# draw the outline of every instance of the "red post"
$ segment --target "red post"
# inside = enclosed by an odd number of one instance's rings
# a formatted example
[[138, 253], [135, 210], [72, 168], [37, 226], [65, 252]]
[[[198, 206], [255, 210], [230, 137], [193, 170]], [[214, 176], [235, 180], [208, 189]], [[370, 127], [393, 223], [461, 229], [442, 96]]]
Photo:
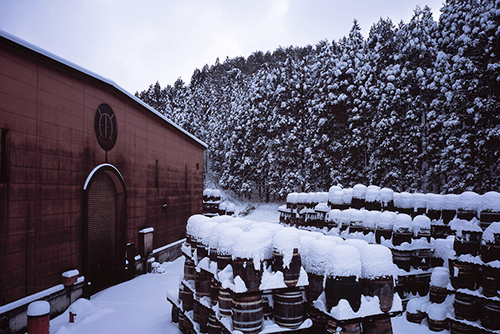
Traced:
[[28, 314], [28, 334], [50, 334], [50, 304], [46, 301], [35, 301], [28, 305], [27, 316]]

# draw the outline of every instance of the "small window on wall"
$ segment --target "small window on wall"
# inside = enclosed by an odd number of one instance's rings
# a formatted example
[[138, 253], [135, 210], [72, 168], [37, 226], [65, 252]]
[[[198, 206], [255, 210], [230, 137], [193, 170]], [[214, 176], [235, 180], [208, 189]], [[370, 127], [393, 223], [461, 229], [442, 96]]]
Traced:
[[8, 138], [7, 133], [8, 135], [8, 130], [6, 129], [0, 129], [1, 130], [0, 137], [0, 183], [7, 183], [9, 180], [9, 166], [8, 162], [9, 158], [8, 153], [8, 147], [7, 142]]

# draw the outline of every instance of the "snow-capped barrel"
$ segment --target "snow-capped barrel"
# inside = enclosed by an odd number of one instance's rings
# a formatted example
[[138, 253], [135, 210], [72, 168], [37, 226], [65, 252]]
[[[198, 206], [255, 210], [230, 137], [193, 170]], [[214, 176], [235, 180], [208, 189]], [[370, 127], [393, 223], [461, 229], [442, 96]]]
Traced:
[[440, 304], [435, 304], [431, 303], [427, 308], [427, 317], [429, 329], [432, 331], [442, 331], [448, 328], [448, 324], [448, 318], [447, 320], [448, 309], [446, 305]]
[[321, 237], [310, 242], [303, 247], [302, 260], [303, 265], [308, 275], [308, 279], [309, 283], [306, 289], [306, 297], [308, 302], [311, 303], [318, 298], [323, 291], [323, 284], [325, 273], [325, 267], [327, 264], [329, 254], [333, 251], [334, 246], [342, 241], [341, 237], [337, 239], [328, 237]]
[[210, 189], [204, 189], [203, 192], [203, 200], [204, 202], [208, 202], [210, 200], [211, 196], [211, 194], [212, 190]]
[[380, 195], [381, 195], [381, 191], [380, 187], [372, 185], [371, 185], [367, 187], [365, 198], [365, 209], [368, 210], [376, 210], [381, 211], [382, 207]]
[[245, 334], [252, 334], [260, 332], [263, 326], [263, 315], [262, 296], [262, 292], [254, 292], [250, 293], [238, 293], [233, 295], [232, 304], [232, 317], [233, 329], [240, 331]]
[[308, 197], [308, 193], [304, 192], [299, 192], [297, 198], [297, 212], [300, 212], [305, 206], [306, 208]]
[[479, 265], [482, 263], [478, 258], [473, 256], [469, 254], [450, 259], [451, 264], [450, 268], [451, 278], [451, 282], [452, 286], [456, 289], [461, 289], [463, 288], [473, 290], [475, 289], [478, 278]]
[[366, 235], [370, 233], [375, 233], [377, 223], [381, 214], [381, 212], [377, 210], [373, 210], [369, 211], [366, 211], [364, 216], [363, 227], [363, 233]]
[[298, 288], [290, 288], [286, 289], [273, 290], [274, 317], [274, 320], [279, 326], [292, 329], [300, 327], [304, 320], [304, 304], [302, 291]]
[[325, 289], [327, 311], [338, 305], [341, 299], [346, 299], [355, 313], [360, 309], [362, 285], [359, 279], [361, 275], [361, 262], [359, 250], [356, 247], [342, 244], [343, 245], [336, 245], [328, 255], [328, 260], [325, 269], [326, 280]]
[[393, 228], [394, 221], [397, 215], [395, 212], [388, 211], [384, 211], [379, 215], [375, 225], [376, 225], [375, 235], [375, 239], [378, 244], [380, 244], [382, 239], [386, 240], [390, 240], [392, 238]]
[[427, 209], [427, 198], [426, 194], [420, 193], [415, 193], [414, 195], [413, 193], [414, 205], [414, 217], [419, 215], [423, 215], [426, 213]]
[[325, 219], [327, 224], [328, 229], [333, 229], [338, 228], [342, 225], [341, 224], [342, 211], [338, 209], [331, 209], [327, 214]]
[[341, 215], [340, 217], [341, 221], [340, 226], [340, 231], [344, 231], [348, 229], [350, 225], [351, 217], [351, 213], [356, 210], [354, 209], [349, 209], [351, 208], [344, 210], [341, 211]]
[[328, 199], [327, 203], [330, 207], [332, 209], [343, 209], [342, 205], [343, 203], [342, 199], [343, 193], [342, 188], [339, 186], [331, 186], [329, 189], [328, 195]]
[[226, 209], [226, 215], [231, 216], [235, 216], [235, 205], [232, 203], [228, 203]]
[[345, 188], [347, 189], [343, 189], [343, 210], [351, 208], [353, 192], [353, 188]]
[[197, 262], [199, 262], [205, 257], [209, 256], [209, 243], [212, 230], [219, 224], [212, 219], [208, 218], [209, 219], [203, 219], [201, 223], [196, 228], [192, 230], [192, 235], [197, 242], [196, 244]]
[[256, 228], [238, 235], [233, 245], [232, 256], [233, 278], [240, 276], [244, 282], [249, 292], [258, 291], [262, 276], [262, 265], [265, 260], [269, 260], [272, 256], [272, 238], [270, 232], [263, 228]]
[[223, 270], [226, 266], [232, 262], [232, 248], [235, 241], [238, 235], [244, 232], [241, 228], [235, 227], [229, 227], [229, 228], [222, 230], [217, 240], [217, 265], [218, 271]]
[[480, 219], [482, 229], [484, 230], [493, 222], [500, 222], [500, 193], [492, 191], [486, 193], [481, 196]]
[[444, 200], [443, 195], [430, 193], [428, 193], [424, 196], [426, 196], [426, 213], [427, 217], [433, 221], [437, 221], [441, 218], [442, 212], [443, 202]]
[[412, 228], [413, 236], [415, 239], [426, 238], [428, 242], [430, 242], [431, 234], [431, 221], [427, 216], [421, 215], [419, 215], [414, 217], [412, 224]]
[[296, 209], [297, 204], [298, 200], [298, 193], [294, 192], [287, 194], [286, 204], [288, 209]]
[[412, 235], [412, 219], [410, 215], [403, 213], [399, 213], [396, 217], [393, 224], [393, 237], [392, 242], [394, 246], [399, 246], [404, 242], [411, 243]]
[[395, 210], [402, 214], [406, 214], [412, 216], [414, 215], [414, 206], [415, 208], [414, 194], [406, 192], [400, 192], [402, 193], [398, 193], [394, 194], [394, 200]]
[[394, 201], [394, 192], [392, 189], [384, 187], [380, 191], [380, 197], [382, 209], [384, 211], [393, 211], [395, 210]]
[[331, 209], [345, 210], [349, 207], [344, 203], [344, 191], [342, 190], [337, 190], [329, 194], [329, 199], [328, 203]]
[[450, 223], [452, 230], [455, 230], [455, 239], [453, 247], [455, 251], [457, 256], [464, 254], [470, 254], [473, 256], [477, 256], [479, 252], [480, 248], [481, 239], [483, 232], [481, 228], [476, 223], [465, 220], [455, 219]]
[[297, 229], [290, 227], [285, 227], [276, 232], [273, 237], [273, 250], [272, 254], [273, 258], [272, 267], [272, 271], [282, 271], [284, 276], [284, 282], [286, 286], [291, 287], [296, 286], [300, 274], [301, 262], [301, 256], [298, 250], [300, 246], [300, 235]]
[[28, 323], [27, 334], [50, 334], [50, 306], [49, 302], [40, 300], [39, 301], [35, 301], [29, 304], [27, 309]]
[[349, 233], [362, 232], [363, 232], [363, 223], [365, 219], [365, 210], [352, 209], [348, 211], [350, 212], [350, 214]]
[[435, 303], [440, 303], [444, 302], [448, 294], [447, 287], [450, 282], [450, 274], [448, 268], [442, 267], [435, 267], [432, 272], [430, 281], [429, 290], [429, 296], [430, 302]]
[[444, 196], [443, 194], [442, 213], [442, 219], [444, 224], [448, 224], [456, 215], [457, 214], [458, 206], [459, 195], [455, 194], [445, 194]]
[[200, 214], [197, 214], [190, 216], [187, 222], [186, 229], [186, 239], [189, 240], [189, 243], [191, 247], [191, 255], [194, 256], [197, 246], [200, 242], [196, 237], [196, 236], [201, 225], [202, 225], [206, 222], [210, 221], [210, 218]]
[[[220, 222], [211, 230], [210, 235], [208, 240], [209, 256], [211, 261], [217, 262], [217, 254], [218, 240], [221, 232], [226, 229], [232, 227], [231, 223], [225, 222], [228, 220], [221, 220], [226, 216], [221, 216], [212, 218], [214, 220]], [[224, 268], [220, 268], [221, 271]]]
[[489, 225], [484, 231], [482, 235], [480, 250], [481, 260], [486, 263], [499, 260], [500, 262], [500, 222], [494, 222]]
[[480, 286], [483, 288], [483, 294], [487, 297], [500, 297], [499, 291], [500, 289], [500, 261], [492, 261], [492, 262], [481, 264], [480, 268], [478, 284]]
[[422, 320], [426, 318], [427, 314], [426, 313], [427, 302], [425, 297], [416, 297], [418, 298], [413, 298], [408, 301], [406, 308], [406, 319], [410, 322], [419, 324], [423, 321]]
[[214, 202], [219, 202], [221, 199], [221, 195], [220, 190], [212, 190], [210, 194], [209, 200], [213, 201]]
[[431, 267], [440, 267], [449, 262], [449, 258], [450, 254], [453, 250], [454, 237], [452, 236], [445, 239], [435, 239], [433, 244], [431, 260]]
[[313, 226], [317, 227], [318, 228], [322, 228], [327, 226], [326, 220], [326, 216], [330, 209], [326, 202], [320, 202], [315, 206], [314, 210], [316, 213], [316, 221], [315, 221]]
[[225, 202], [221, 202], [219, 205], [218, 210], [219, 217], [220, 216], [226, 215], [227, 205], [229, 205]]
[[481, 207], [481, 201], [482, 199], [480, 195], [474, 192], [468, 191], [470, 192], [465, 192], [459, 195], [457, 213], [457, 218], [464, 219], [469, 221], [473, 219], [479, 219], [479, 214]]
[[359, 250], [362, 265], [361, 276], [361, 280], [363, 287], [363, 295], [368, 296], [378, 296], [380, 304], [380, 310], [383, 312], [387, 312], [392, 308], [394, 292], [393, 274], [393, 263], [391, 251], [386, 246], [372, 244], [371, 245], [367, 245]]
[[364, 208], [365, 206], [365, 200], [366, 196], [367, 188], [365, 185], [361, 184], [356, 184], [353, 188], [352, 195], [351, 208], [358, 209]]

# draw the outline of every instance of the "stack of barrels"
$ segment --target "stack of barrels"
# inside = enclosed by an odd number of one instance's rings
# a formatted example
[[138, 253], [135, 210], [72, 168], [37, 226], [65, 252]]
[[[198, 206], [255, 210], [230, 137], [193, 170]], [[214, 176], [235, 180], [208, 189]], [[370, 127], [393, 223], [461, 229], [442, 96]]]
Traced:
[[475, 230], [471, 231], [462, 231], [462, 236], [456, 238], [454, 248], [457, 256], [451, 260], [453, 271], [451, 278], [452, 286], [456, 289], [454, 307], [455, 318], [452, 322], [452, 331], [456, 332], [465, 328], [472, 332], [475, 328], [457, 320], [466, 320], [472, 322], [479, 321], [480, 325], [489, 330], [500, 330], [500, 296], [498, 292], [500, 288], [500, 251], [500, 222], [495, 222], [490, 224], [484, 232]]
[[[431, 234], [433, 238], [445, 238], [452, 233], [448, 224], [455, 218], [470, 220], [474, 218], [479, 219], [483, 230], [492, 222], [500, 222], [500, 192], [488, 192], [482, 195], [472, 192], [465, 192], [461, 194], [444, 194], [396, 192], [388, 188], [382, 188], [373, 185], [367, 186], [358, 183], [352, 188], [343, 188], [339, 186], [332, 186], [327, 194], [321, 193], [323, 197], [329, 196], [325, 201], [331, 210], [359, 209], [396, 212], [407, 214], [414, 218], [420, 215], [425, 215], [432, 221]], [[287, 197], [286, 210], [279, 210], [282, 214], [282, 222], [293, 225], [303, 225], [306, 212], [313, 213], [314, 205], [309, 199], [320, 193], [290, 193]], [[303, 211], [303, 215], [299, 215], [302, 210], [309, 205], [310, 209]], [[324, 202], [326, 199], [321, 199], [318, 203]]]
[[214, 216], [219, 215], [219, 206], [221, 202], [221, 197], [220, 192], [219, 190], [205, 189], [203, 192], [203, 214], [207, 216]]

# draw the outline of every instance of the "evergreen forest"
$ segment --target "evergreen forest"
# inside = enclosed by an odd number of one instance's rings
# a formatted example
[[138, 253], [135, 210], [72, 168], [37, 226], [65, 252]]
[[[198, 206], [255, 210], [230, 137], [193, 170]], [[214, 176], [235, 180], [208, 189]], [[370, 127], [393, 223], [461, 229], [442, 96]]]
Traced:
[[500, 0], [445, 0], [438, 22], [428, 7], [416, 8], [410, 22], [395, 23], [388, 19], [381, 19], [372, 25], [367, 37], [362, 36], [359, 24], [355, 20], [349, 34], [338, 41], [319, 41], [316, 45], [280, 47], [272, 52], [255, 52], [247, 57], [228, 58], [195, 70], [188, 84], [179, 79], [173, 84], [163, 87], [157, 82], [136, 96], [208, 144], [206, 173], [210, 174], [220, 188], [231, 190], [240, 195], [250, 196], [262, 191], [267, 197], [282, 198], [292, 191], [327, 191], [330, 186], [340, 184], [346, 187], [359, 183], [391, 188], [395, 191], [449, 193], [498, 191], [500, 184]]

